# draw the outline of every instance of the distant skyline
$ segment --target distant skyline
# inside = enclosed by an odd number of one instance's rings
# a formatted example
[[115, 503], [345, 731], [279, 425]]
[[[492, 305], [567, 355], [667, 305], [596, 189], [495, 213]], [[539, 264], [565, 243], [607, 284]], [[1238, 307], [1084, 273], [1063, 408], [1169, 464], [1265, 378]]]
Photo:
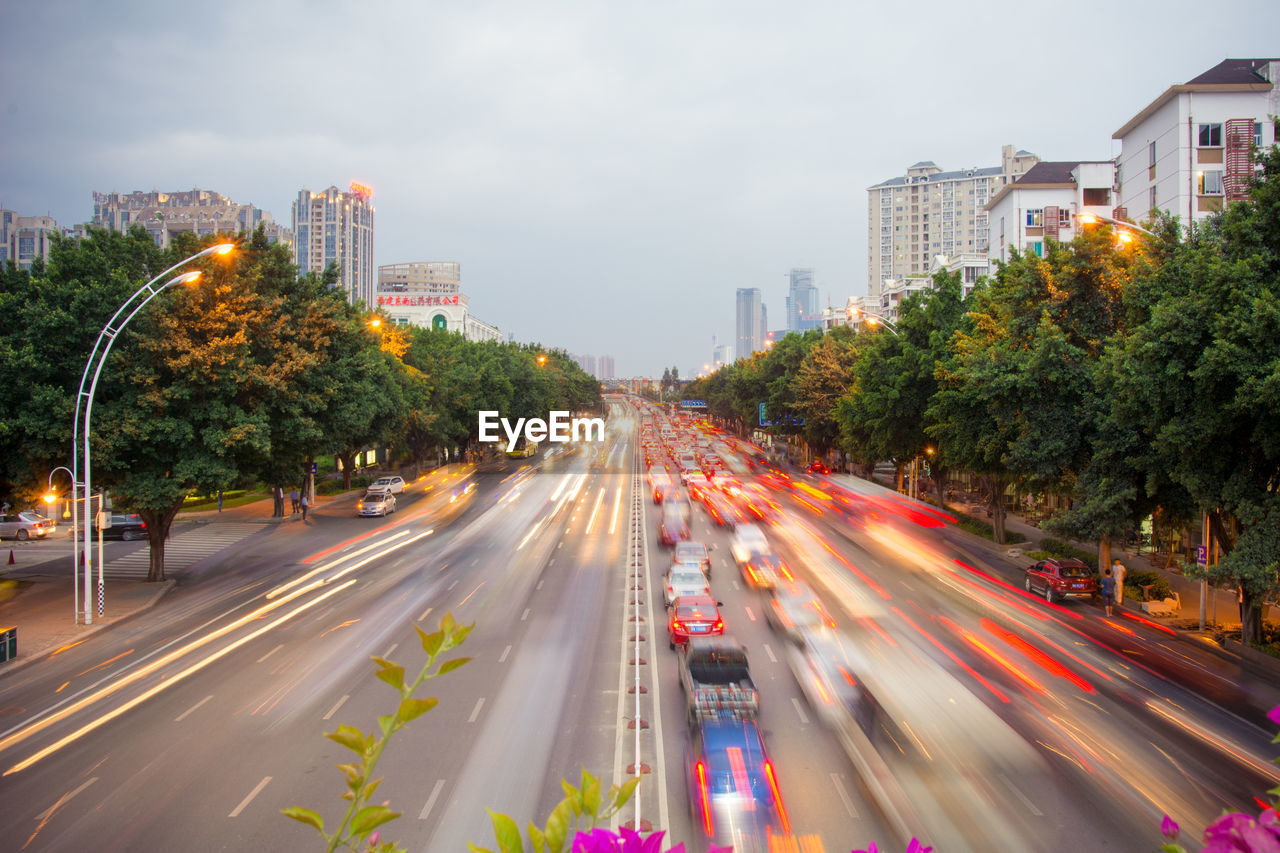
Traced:
[[1049, 160], [1105, 160], [1119, 151], [1110, 134], [1163, 92], [1231, 56], [1280, 56], [1280, 4], [1266, 0], [1222, 0], [1206, 15], [1201, 4], [1176, 0], [1156, 6], [1080, 0], [1069, 9], [927, 2], [911, 4], [604, 4], [550, 0], [536, 4], [229, 0], [213, 7], [134, 0], [111, 3], [9, 3], [0, 37], [4, 119], [0, 126], [0, 206], [72, 225], [92, 218], [92, 192], [209, 189], [267, 210], [284, 225], [298, 191], [361, 182], [373, 188], [375, 265], [428, 260], [457, 260], [475, 313], [515, 337], [581, 353], [613, 353], [618, 377], [657, 373], [675, 363], [688, 376], [710, 360], [713, 341], [734, 341], [736, 289], [758, 287], [775, 317], [784, 317], [789, 269], [813, 269], [820, 307], [867, 293], [867, 187], [928, 159], [946, 170], [998, 164], [1001, 144], [1012, 144]]

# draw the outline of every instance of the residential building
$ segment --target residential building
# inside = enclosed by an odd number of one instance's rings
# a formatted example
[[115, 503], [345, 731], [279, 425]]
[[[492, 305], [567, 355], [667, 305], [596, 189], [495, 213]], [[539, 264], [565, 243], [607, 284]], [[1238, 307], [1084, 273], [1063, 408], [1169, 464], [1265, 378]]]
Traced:
[[1245, 198], [1254, 167], [1253, 148], [1268, 148], [1277, 141], [1272, 116], [1280, 114], [1280, 58], [1227, 59], [1184, 84], [1171, 86], [1112, 135], [1122, 145], [1118, 159], [1118, 200], [1114, 218], [1145, 219], [1150, 211], [1158, 210], [1178, 216], [1184, 225], [1202, 220], [1228, 201]]
[[213, 191], [194, 189], [190, 191], [164, 192], [93, 193], [94, 209], [91, 224], [124, 233], [137, 224], [144, 227], [159, 247], [167, 249], [175, 236], [184, 233], [205, 237], [220, 234], [238, 234], [252, 232], [262, 225], [269, 241], [288, 244], [292, 242], [292, 232], [275, 223], [271, 214], [251, 204], [241, 204]]
[[[1002, 148], [1001, 165], [944, 171], [930, 160], [916, 163], [902, 176], [889, 179], [868, 188], [868, 296], [883, 311], [892, 311], [907, 292], [932, 285], [927, 277], [937, 255], [949, 256], [967, 253], [987, 254], [990, 235], [985, 205], [1001, 188], [1026, 173], [1039, 159], [1036, 155], [1007, 144]], [[923, 284], [906, 284], [910, 279], [923, 280]]]
[[821, 320], [821, 315], [818, 303], [819, 294], [814, 282], [814, 271], [810, 269], [800, 269], [792, 268], [789, 273], [789, 294], [786, 298], [787, 328], [792, 331], [802, 331], [819, 327]]
[[736, 343], [735, 350], [739, 357], [747, 357], [763, 348], [764, 344], [767, 317], [759, 288], [738, 288], [736, 300]]
[[1112, 217], [1114, 202], [1115, 167], [1114, 161], [1073, 161], [1051, 162], [1043, 161], [1036, 164], [1019, 179], [1001, 188], [986, 206], [992, 235], [986, 258], [993, 270], [996, 261], [1007, 262], [1011, 249], [1044, 257], [1047, 240], [1070, 241], [1078, 234], [1080, 213], [1089, 213], [1104, 217]]
[[369, 307], [375, 304], [375, 283], [373, 261], [374, 239], [374, 208], [371, 201], [372, 189], [352, 181], [349, 191], [341, 191], [334, 185], [318, 193], [302, 189], [292, 206], [295, 259], [300, 274], [314, 273], [321, 274], [332, 264], [336, 264], [339, 271], [339, 283], [352, 303], [362, 302]]
[[599, 357], [598, 364], [599, 371], [596, 377], [603, 381], [615, 379], [616, 370], [614, 357], [610, 355], [603, 355]]
[[0, 209], [0, 266], [11, 260], [19, 267], [29, 270], [37, 257], [48, 262], [52, 243], [52, 235], [60, 230], [55, 221], [50, 216], [22, 216], [13, 211]]
[[411, 262], [378, 266], [378, 285], [373, 305], [397, 325], [411, 325], [461, 334], [469, 340], [502, 340], [500, 329], [474, 317], [469, 311], [469, 297], [460, 290], [460, 264], [456, 262]]

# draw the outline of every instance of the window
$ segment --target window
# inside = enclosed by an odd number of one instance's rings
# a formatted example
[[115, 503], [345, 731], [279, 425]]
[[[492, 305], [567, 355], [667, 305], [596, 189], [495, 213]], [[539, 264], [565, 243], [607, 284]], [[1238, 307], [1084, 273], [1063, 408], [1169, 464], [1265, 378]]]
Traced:
[[1216, 123], [1214, 124], [1200, 124], [1198, 131], [1198, 141], [1199, 147], [1222, 147], [1222, 123]]
[[1043, 209], [1028, 209], [1026, 212], [1026, 227], [1043, 227]]
[[1073, 216], [1072, 211], [1068, 208], [1064, 207], [1059, 209], [1059, 228], [1070, 228], [1072, 224], [1072, 220]]
[[1206, 171], [1198, 174], [1198, 192], [1202, 195], [1219, 195], [1223, 194], [1222, 171]]
[[1254, 122], [1254, 132], [1253, 136], [1254, 142], [1254, 146], [1259, 148], [1263, 146], [1262, 130], [1263, 126], [1261, 122]]
[[1149, 209], [1154, 209], [1158, 207], [1157, 198], [1157, 189], [1155, 185], [1149, 188]]
[[1043, 249], [1044, 245], [1043, 241], [1034, 241], [1028, 247], [1034, 252], [1037, 257], [1043, 257]]
[[1085, 188], [1083, 191], [1083, 204], [1086, 206], [1110, 206], [1110, 188]]
[[1155, 168], [1156, 164], [1156, 144], [1154, 141], [1149, 144], [1149, 168]]

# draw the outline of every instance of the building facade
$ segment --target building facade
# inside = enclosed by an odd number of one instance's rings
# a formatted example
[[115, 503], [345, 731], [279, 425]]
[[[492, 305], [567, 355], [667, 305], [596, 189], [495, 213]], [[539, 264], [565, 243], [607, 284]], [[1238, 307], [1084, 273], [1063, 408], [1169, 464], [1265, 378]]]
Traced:
[[736, 299], [736, 343], [735, 350], [740, 358], [747, 357], [763, 348], [766, 331], [766, 315], [760, 288], [738, 288]]
[[992, 237], [986, 256], [993, 270], [995, 262], [1008, 261], [1010, 249], [1043, 257], [1048, 239], [1067, 243], [1077, 235], [1080, 227], [1079, 217], [1083, 212], [1105, 217], [1112, 217], [1115, 194], [1115, 163], [1111, 161], [1073, 161], [1069, 162], [1039, 162], [1020, 178], [1004, 187], [986, 205]]
[[18, 267], [29, 270], [37, 258], [47, 262], [50, 255], [53, 235], [59, 231], [57, 224], [50, 216], [22, 216], [13, 211], [0, 209], [0, 265], [12, 260]]
[[1183, 224], [1198, 222], [1221, 208], [1224, 202], [1246, 198], [1255, 165], [1252, 149], [1269, 147], [1277, 141], [1272, 116], [1280, 114], [1280, 59], [1226, 59], [1184, 84], [1171, 86], [1110, 137], [1121, 141], [1118, 162], [1119, 199], [1115, 219], [1143, 220], [1154, 209], [1178, 216]]
[[460, 291], [460, 264], [456, 262], [411, 262], [379, 266], [377, 290], [371, 304], [397, 325], [410, 325], [461, 334], [469, 340], [502, 340], [502, 334], [498, 328], [480, 320], [469, 313], [469, 297]]
[[985, 204], [1004, 186], [1018, 178], [1040, 160], [1037, 156], [1008, 144], [1002, 148], [1001, 165], [944, 172], [931, 161], [916, 162], [903, 176], [892, 178], [868, 188], [868, 296], [883, 310], [890, 310], [911, 287], [903, 283], [905, 279], [926, 279], [937, 255], [951, 256], [966, 253], [987, 254], [990, 236]]
[[596, 377], [601, 380], [612, 380], [616, 378], [616, 369], [614, 356], [609, 355], [603, 355], [599, 357], [598, 364], [599, 371]]
[[302, 189], [292, 205], [292, 223], [294, 238], [294, 257], [300, 274], [315, 273], [322, 274], [331, 263], [339, 267], [339, 281], [351, 303], [362, 302], [367, 306], [374, 306], [376, 282], [373, 261], [374, 239], [374, 208], [371, 201], [372, 190], [368, 187], [352, 181], [349, 191], [341, 191], [334, 185], [318, 193]]
[[810, 269], [800, 269], [792, 268], [789, 273], [789, 291], [786, 300], [787, 328], [792, 331], [804, 331], [819, 327], [821, 323], [821, 315], [819, 307], [819, 292], [814, 283], [814, 271]]
[[213, 191], [194, 189], [190, 191], [169, 192], [93, 193], [93, 211], [92, 225], [124, 233], [136, 225], [142, 226], [160, 248], [168, 248], [175, 236], [184, 233], [204, 237], [217, 235], [251, 233], [261, 225], [270, 242], [292, 243], [292, 233], [286, 228], [275, 223], [271, 214], [251, 204], [241, 204]]

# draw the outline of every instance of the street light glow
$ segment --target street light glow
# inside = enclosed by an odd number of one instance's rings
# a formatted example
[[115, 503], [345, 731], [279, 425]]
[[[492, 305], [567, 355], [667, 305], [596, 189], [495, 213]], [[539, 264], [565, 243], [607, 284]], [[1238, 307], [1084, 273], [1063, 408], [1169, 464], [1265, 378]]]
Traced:
[[229, 243], [215, 245], [212, 249], [213, 254], [224, 256], [230, 253], [235, 248], [235, 244], [230, 243]]

